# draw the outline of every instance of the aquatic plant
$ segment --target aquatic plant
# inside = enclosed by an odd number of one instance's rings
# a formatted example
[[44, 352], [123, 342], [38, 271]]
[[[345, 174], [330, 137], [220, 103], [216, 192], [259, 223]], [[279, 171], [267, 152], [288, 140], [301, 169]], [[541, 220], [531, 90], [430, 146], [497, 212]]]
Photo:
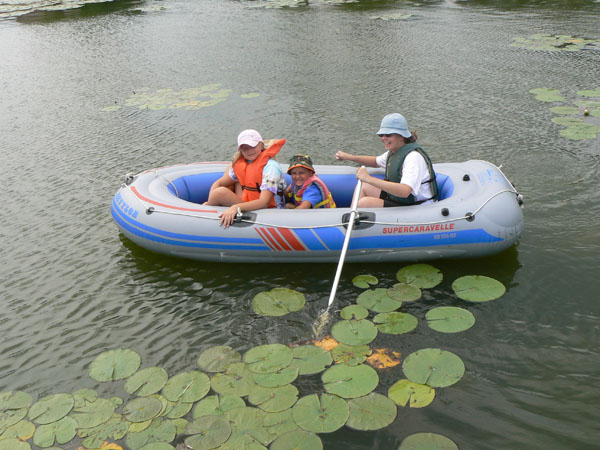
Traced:
[[510, 44], [511, 46], [525, 48], [530, 50], [547, 51], [578, 51], [586, 49], [600, 49], [600, 39], [593, 39], [564, 35], [553, 35], [541, 33], [522, 37], [513, 38], [513, 43]]

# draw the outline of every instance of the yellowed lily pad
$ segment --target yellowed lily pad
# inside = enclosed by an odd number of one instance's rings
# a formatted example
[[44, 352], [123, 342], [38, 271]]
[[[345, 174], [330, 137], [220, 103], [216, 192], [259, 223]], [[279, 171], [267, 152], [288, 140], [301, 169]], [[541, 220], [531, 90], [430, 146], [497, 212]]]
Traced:
[[432, 402], [435, 396], [435, 389], [427, 385], [415, 383], [406, 379], [401, 379], [392, 385], [388, 390], [388, 397], [398, 405], [403, 406], [408, 406], [412, 408], [419, 408], [427, 406]]

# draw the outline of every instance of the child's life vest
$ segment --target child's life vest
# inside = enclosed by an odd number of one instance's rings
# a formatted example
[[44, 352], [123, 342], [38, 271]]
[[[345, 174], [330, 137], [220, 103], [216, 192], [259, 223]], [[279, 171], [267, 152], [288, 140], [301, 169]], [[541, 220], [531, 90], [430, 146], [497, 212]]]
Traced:
[[319, 189], [323, 200], [317, 204], [312, 206], [312, 208], [335, 208], [336, 206], [331, 193], [323, 181], [314, 173], [311, 177], [306, 180], [299, 190], [294, 183], [292, 189], [293, 193], [292, 197], [296, 206], [300, 205], [302, 202], [302, 197], [304, 193], [309, 186], [314, 185]]

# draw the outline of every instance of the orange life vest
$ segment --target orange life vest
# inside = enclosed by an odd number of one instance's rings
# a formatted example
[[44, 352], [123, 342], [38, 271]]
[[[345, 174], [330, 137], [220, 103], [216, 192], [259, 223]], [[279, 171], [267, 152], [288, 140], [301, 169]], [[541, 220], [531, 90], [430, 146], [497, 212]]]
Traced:
[[[306, 180], [301, 188], [296, 192], [294, 192], [294, 201], [297, 207], [302, 201], [302, 197], [307, 188], [314, 183], [316, 187], [317, 186], [321, 193], [323, 200], [317, 204], [313, 206], [314, 209], [319, 208], [335, 208], [336, 205], [331, 194], [329, 190], [323, 181], [314, 173], [311, 177]], [[295, 185], [294, 188], [295, 191]]]
[[[249, 163], [241, 156], [232, 166], [235, 174], [243, 189], [242, 196], [242, 201], [247, 202], [253, 200], [259, 199], [261, 190], [260, 189], [262, 181], [263, 170], [268, 161], [279, 152], [286, 142], [285, 138], [276, 140], [267, 141], [269, 144], [253, 162]], [[270, 209], [276, 207], [275, 195], [269, 205]]]

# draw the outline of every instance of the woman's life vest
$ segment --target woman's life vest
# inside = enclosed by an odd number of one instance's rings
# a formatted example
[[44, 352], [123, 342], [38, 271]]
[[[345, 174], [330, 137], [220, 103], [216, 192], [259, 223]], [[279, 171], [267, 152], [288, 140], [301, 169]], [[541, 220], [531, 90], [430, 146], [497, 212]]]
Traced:
[[[242, 156], [234, 163], [232, 167], [235, 174], [243, 189], [242, 196], [243, 202], [259, 199], [261, 190], [260, 191], [263, 175], [263, 170], [268, 161], [279, 152], [286, 142], [285, 139], [271, 140], [268, 145], [255, 160], [250, 163]], [[274, 196], [269, 204], [269, 208], [273, 208], [277, 206], [276, 201]]]
[[435, 174], [431, 160], [425, 151], [416, 143], [409, 143], [402, 146], [399, 150], [394, 153], [388, 152], [386, 167], [386, 175], [385, 180], [400, 183], [402, 176], [402, 169], [404, 161], [408, 154], [412, 151], [417, 151], [422, 155], [426, 162], [429, 173], [429, 179], [420, 184], [431, 184], [432, 198], [417, 201], [412, 193], [406, 198], [393, 195], [382, 190], [382, 197], [402, 206], [420, 204], [431, 199], [437, 200], [439, 193]]
[[302, 203], [302, 196], [308, 187], [314, 184], [319, 190], [323, 200], [311, 208], [335, 208], [336, 206], [331, 193], [323, 181], [315, 174], [309, 177], [299, 189], [294, 183], [292, 188], [294, 204], [297, 206]]

